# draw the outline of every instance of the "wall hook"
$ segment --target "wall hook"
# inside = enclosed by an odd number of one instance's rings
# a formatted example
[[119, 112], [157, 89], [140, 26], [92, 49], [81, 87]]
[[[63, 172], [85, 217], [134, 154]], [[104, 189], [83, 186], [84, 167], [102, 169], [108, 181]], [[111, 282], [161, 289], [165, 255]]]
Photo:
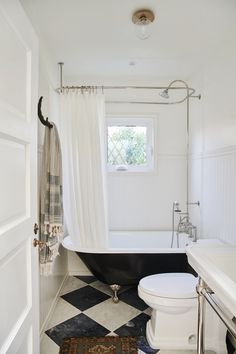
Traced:
[[48, 120], [48, 117], [45, 119], [42, 113], [41, 108], [43, 96], [41, 96], [38, 103], [38, 117], [41, 122], [44, 126], [46, 126], [50, 128], [54, 127], [53, 126]]

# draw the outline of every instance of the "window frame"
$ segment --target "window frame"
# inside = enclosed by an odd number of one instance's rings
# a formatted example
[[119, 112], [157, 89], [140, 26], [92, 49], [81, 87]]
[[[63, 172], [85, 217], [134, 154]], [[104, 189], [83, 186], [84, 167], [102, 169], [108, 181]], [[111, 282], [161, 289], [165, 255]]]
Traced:
[[[108, 173], [140, 173], [144, 173], [153, 172], [154, 168], [154, 117], [144, 115], [140, 116], [134, 115], [136, 116], [118, 115], [120, 116], [114, 115], [110, 115], [106, 117], [105, 136], [105, 160]], [[128, 165], [124, 165], [125, 167], [124, 169], [114, 165], [109, 165], [108, 160], [108, 126], [119, 126], [123, 127], [128, 126], [142, 126], [147, 128], [147, 143], [146, 148], [147, 164], [143, 165], [138, 165], [134, 166]]]

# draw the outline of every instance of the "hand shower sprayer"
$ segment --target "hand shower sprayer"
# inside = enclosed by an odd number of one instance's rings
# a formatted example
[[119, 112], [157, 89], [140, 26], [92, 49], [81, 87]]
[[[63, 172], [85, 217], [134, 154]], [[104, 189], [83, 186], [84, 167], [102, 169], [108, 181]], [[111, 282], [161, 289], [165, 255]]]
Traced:
[[[173, 203], [172, 210], [172, 235], [171, 244], [171, 248], [173, 247], [175, 226], [174, 224], [175, 218], [175, 213], [180, 213], [181, 211], [180, 206], [178, 201], [174, 201]], [[177, 245], [179, 248], [179, 239], [177, 236]]]

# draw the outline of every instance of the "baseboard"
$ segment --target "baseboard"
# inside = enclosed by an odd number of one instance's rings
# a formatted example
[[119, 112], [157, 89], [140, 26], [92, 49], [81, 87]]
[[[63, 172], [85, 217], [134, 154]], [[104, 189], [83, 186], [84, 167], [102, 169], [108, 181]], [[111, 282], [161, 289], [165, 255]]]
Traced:
[[59, 298], [61, 290], [63, 287], [65, 283], [65, 282], [69, 275], [68, 272], [67, 272], [64, 277], [60, 286], [52, 303], [49, 311], [40, 329], [40, 342], [42, 339], [42, 337], [46, 329], [47, 324], [49, 321], [55, 308]]

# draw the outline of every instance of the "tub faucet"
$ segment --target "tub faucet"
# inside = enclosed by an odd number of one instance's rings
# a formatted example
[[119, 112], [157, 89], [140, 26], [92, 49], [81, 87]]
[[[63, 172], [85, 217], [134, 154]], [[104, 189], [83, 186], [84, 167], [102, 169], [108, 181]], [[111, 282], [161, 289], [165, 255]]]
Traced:
[[[176, 234], [177, 242], [177, 247], [179, 247], [179, 234], [182, 233], [186, 233], [188, 236], [192, 241], [192, 242], [196, 242], [197, 240], [197, 228], [190, 221], [190, 219], [188, 211], [187, 209], [187, 212], [181, 212], [181, 210], [180, 205], [178, 201], [174, 201], [172, 207], [172, 230], [171, 247], [172, 249], [174, 242], [174, 238], [175, 234]], [[179, 218], [179, 221], [177, 227], [176, 232], [175, 231], [175, 214], [178, 214]], [[186, 204], [190, 205], [200, 205], [200, 201], [188, 203]]]
[[198, 241], [197, 240], [197, 230], [196, 226], [193, 225], [190, 221], [189, 215], [187, 212], [185, 216], [180, 216], [179, 222], [177, 228], [177, 233], [184, 233], [188, 234], [189, 238], [194, 242]]

